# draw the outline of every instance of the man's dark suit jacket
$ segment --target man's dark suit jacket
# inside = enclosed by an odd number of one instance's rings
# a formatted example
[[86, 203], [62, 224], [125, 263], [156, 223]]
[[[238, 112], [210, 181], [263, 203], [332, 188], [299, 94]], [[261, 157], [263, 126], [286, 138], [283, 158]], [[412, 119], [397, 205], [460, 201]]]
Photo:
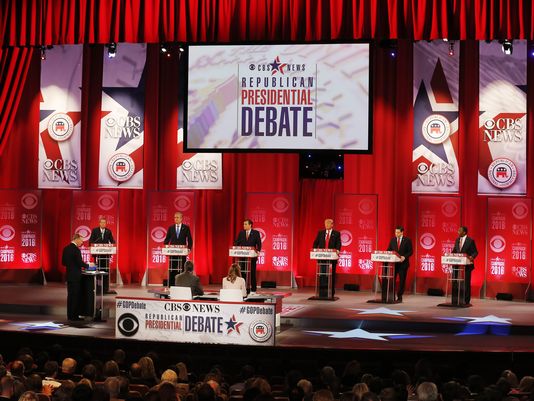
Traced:
[[325, 244], [326, 236], [326, 230], [320, 230], [317, 235], [316, 239], [315, 239], [313, 244], [313, 248], [322, 249], [335, 249], [340, 251], [342, 246], [340, 234], [339, 232], [332, 229], [328, 244]]
[[203, 295], [204, 293], [199, 277], [192, 273], [187, 271], [180, 274], [175, 277], [175, 285], [179, 287], [187, 287], [191, 288], [192, 294], [194, 296], [199, 295]]
[[413, 253], [413, 249], [411, 240], [407, 237], [403, 236], [399, 247], [397, 247], [397, 236], [391, 239], [387, 249], [389, 251], [395, 251], [401, 256], [405, 256], [405, 261], [396, 263], [397, 268], [409, 268], [409, 258]]
[[90, 244], [114, 244], [115, 242], [111, 231], [107, 228], [104, 229], [104, 236], [102, 237], [101, 231], [100, 227], [97, 227], [92, 230], [91, 235], [89, 241]]
[[81, 252], [79, 248], [72, 242], [63, 249], [62, 258], [62, 264], [66, 266], [67, 276], [67, 281], [77, 281], [81, 280], [82, 268], [88, 268], [88, 264], [83, 261]]
[[193, 242], [189, 226], [182, 224], [180, 230], [179, 234], [177, 234], [176, 229], [176, 225], [174, 224], [168, 228], [166, 236], [163, 244], [178, 245], [187, 245], [188, 249], [192, 249]]
[[462, 248], [460, 250], [460, 237], [459, 237], [455, 240], [455, 244], [452, 253], [464, 253], [470, 256], [474, 259], [478, 254], [478, 253], [475, 242], [471, 237], [466, 236], [464, 243]]
[[251, 229], [248, 240], [247, 241], [246, 234], [246, 230], [241, 230], [238, 235], [234, 243], [235, 246], [248, 246], [253, 247], [259, 252], [261, 249], [262, 244], [261, 241], [261, 236], [258, 230]]

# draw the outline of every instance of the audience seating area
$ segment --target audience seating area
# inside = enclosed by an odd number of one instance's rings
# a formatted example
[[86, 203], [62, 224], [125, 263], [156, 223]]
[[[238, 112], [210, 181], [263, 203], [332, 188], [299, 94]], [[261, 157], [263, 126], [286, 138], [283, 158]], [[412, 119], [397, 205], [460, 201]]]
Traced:
[[[534, 377], [527, 375], [520, 377], [505, 366], [493, 366], [493, 375], [486, 369], [482, 372], [455, 371], [446, 367], [444, 361], [421, 358], [405, 369], [395, 368], [391, 363], [381, 366], [380, 361], [336, 360], [324, 366], [304, 362], [287, 365], [285, 369], [278, 366], [267, 366], [258, 361], [236, 367], [232, 364], [225, 365], [214, 360], [212, 364], [199, 365], [195, 359], [194, 345], [186, 356], [167, 353], [163, 356], [155, 352], [148, 352], [140, 357], [129, 354], [121, 349], [110, 351], [108, 357], [98, 358], [86, 350], [66, 350], [56, 344], [46, 349], [33, 349], [24, 347], [0, 358], [0, 377], [1, 401], [103, 401], [116, 400], [139, 401], [444, 401], [533, 401]], [[392, 359], [400, 356], [392, 353]]]

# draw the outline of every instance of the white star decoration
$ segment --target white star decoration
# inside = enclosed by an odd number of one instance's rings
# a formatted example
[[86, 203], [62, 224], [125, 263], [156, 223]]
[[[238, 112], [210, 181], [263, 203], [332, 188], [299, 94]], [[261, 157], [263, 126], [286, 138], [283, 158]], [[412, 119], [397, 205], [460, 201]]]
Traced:
[[414, 311], [406, 310], [396, 310], [390, 309], [386, 307], [376, 307], [378, 308], [370, 309], [364, 309], [350, 308], [350, 310], [361, 311], [358, 315], [380, 314], [396, 316], [403, 316], [403, 313], [411, 312], [415, 312]]
[[308, 331], [308, 333], [321, 334], [325, 334], [332, 338], [356, 338], [373, 340], [384, 341], [388, 341], [388, 339], [382, 337], [397, 336], [404, 336], [408, 334], [392, 333], [373, 333], [359, 328], [343, 332], [323, 331]]
[[50, 329], [60, 329], [65, 327], [64, 325], [55, 323], [51, 321], [47, 322], [37, 322], [19, 323], [15, 323], [15, 325], [21, 326], [25, 329], [27, 330]]
[[501, 318], [494, 315], [486, 315], [488, 316], [480, 317], [460, 317], [464, 319], [470, 320], [469, 324], [470, 323], [490, 323], [505, 324], [510, 325], [512, 319], [510, 318]]

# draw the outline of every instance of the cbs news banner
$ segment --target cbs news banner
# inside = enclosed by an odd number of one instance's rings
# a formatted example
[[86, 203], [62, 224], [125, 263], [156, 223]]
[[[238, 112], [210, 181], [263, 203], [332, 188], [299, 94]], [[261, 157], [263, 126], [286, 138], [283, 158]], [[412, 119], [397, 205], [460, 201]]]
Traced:
[[229, 303], [194, 301], [183, 301], [159, 299], [141, 299], [116, 297], [116, 338], [125, 338], [139, 340], [153, 340], [175, 342], [252, 345], [273, 346], [275, 334], [275, 304]]

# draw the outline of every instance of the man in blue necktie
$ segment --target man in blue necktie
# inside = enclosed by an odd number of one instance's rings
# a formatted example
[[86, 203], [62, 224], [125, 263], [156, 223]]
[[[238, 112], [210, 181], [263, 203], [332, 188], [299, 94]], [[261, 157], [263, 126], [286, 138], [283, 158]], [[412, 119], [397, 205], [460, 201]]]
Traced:
[[[193, 241], [190, 229], [188, 225], [182, 223], [183, 219], [183, 214], [179, 212], [174, 213], [174, 224], [169, 227], [164, 241], [164, 245], [186, 245], [191, 252]], [[169, 257], [169, 278], [168, 285], [172, 285], [175, 281], [175, 276], [182, 271], [186, 258], [185, 256]]]

